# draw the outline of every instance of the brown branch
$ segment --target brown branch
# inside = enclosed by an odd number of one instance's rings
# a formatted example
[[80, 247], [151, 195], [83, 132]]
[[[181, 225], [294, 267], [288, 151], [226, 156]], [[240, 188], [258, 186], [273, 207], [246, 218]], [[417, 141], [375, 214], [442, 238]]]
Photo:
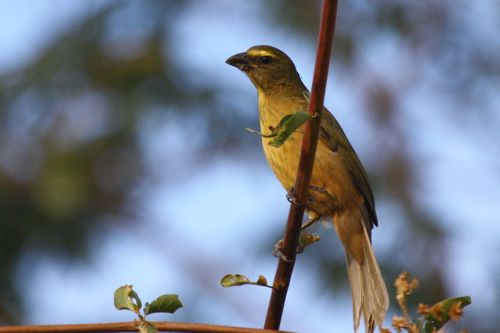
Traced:
[[296, 253], [300, 231], [305, 209], [305, 204], [308, 200], [308, 188], [310, 183], [318, 139], [321, 115], [324, 100], [330, 57], [338, 4], [338, 0], [323, 0], [322, 15], [318, 40], [318, 46], [314, 74], [308, 111], [312, 115], [319, 115], [306, 123], [303, 136], [300, 159], [295, 186], [294, 199], [291, 204], [283, 243], [282, 252], [284, 258], [280, 258], [278, 264], [273, 284], [273, 289], [268, 308], [264, 328], [269, 329], [279, 329], [286, 297], [296, 257]]
[[[137, 322], [117, 322], [115, 323], [81, 324], [65, 325], [44, 325], [22, 326], [0, 326], [0, 333], [73, 333], [96, 332], [137, 332]], [[290, 332], [250, 328], [244, 328], [228, 326], [201, 324], [174, 322], [152, 322], [160, 332], [181, 332], [204, 333], [292, 333]]]

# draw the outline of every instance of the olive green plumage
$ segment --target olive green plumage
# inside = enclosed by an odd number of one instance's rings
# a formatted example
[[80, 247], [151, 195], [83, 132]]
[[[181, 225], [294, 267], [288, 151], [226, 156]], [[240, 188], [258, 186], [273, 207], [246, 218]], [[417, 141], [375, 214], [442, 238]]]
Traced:
[[[307, 208], [310, 218], [331, 219], [338, 235], [346, 251], [347, 265], [353, 300], [354, 326], [356, 330], [359, 325], [360, 317], [364, 318], [366, 332], [372, 332], [375, 325], [379, 325], [382, 321], [389, 304], [387, 290], [371, 247], [371, 231], [374, 225], [378, 225], [373, 196], [364, 168], [339, 124], [330, 112], [324, 107], [320, 127], [320, 133], [309, 193], [311, 200]], [[308, 102], [305, 97], [307, 89], [302, 82], [291, 59], [283, 52], [271, 46], [260, 45], [230, 57], [227, 63], [240, 69], [249, 77], [257, 90], [261, 131], [265, 133], [278, 124], [282, 118], [298, 111], [307, 111]], [[288, 192], [294, 185], [298, 166], [302, 135], [302, 131], [300, 127], [279, 148], [269, 145], [270, 138], [262, 137], [263, 152], [277, 178]]]

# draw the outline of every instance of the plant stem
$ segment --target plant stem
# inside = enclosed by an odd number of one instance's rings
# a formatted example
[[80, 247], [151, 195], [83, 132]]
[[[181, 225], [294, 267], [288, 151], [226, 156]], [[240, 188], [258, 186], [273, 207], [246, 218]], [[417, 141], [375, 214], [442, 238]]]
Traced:
[[[137, 332], [137, 324], [134, 322], [118, 322], [114, 323], [79, 324], [67, 325], [44, 325], [22, 326], [0, 326], [0, 333], [72, 333], [105, 332]], [[274, 331], [251, 328], [245, 328], [230, 326], [187, 323], [175, 322], [151, 322], [161, 332], [181, 332], [204, 333], [290, 333], [292, 332]]]
[[269, 303], [264, 328], [269, 329], [279, 329], [286, 297], [294, 266], [299, 236], [305, 209], [305, 204], [308, 200], [308, 189], [311, 179], [318, 139], [322, 109], [324, 100], [330, 57], [338, 5], [338, 0], [323, 0], [322, 11], [315, 67], [308, 112], [313, 116], [317, 114], [318, 116], [313, 118], [305, 124], [299, 164], [295, 186], [295, 195], [290, 207], [284, 238], [282, 252], [284, 258], [280, 258], [278, 264], [273, 284], [273, 289]]

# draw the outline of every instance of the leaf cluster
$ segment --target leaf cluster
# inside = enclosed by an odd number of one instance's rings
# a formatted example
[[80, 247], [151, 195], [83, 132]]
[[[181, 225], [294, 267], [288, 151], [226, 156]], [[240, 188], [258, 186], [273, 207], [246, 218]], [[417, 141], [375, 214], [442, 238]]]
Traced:
[[[399, 306], [403, 313], [403, 316], [394, 315], [392, 319], [392, 326], [398, 333], [405, 331], [409, 333], [432, 333], [443, 332], [443, 328], [450, 320], [455, 321], [460, 319], [463, 314], [463, 308], [471, 303], [471, 298], [468, 296], [448, 298], [430, 306], [420, 303], [417, 312], [417, 317], [412, 319], [409, 314], [407, 306], [407, 297], [413, 293], [419, 286], [419, 282], [417, 278], [413, 277], [407, 272], [402, 272], [394, 282], [396, 289], [396, 298]], [[390, 333], [391, 331], [386, 328], [380, 328], [380, 333]], [[468, 332], [468, 330], [462, 330], [461, 332]]]
[[183, 306], [177, 294], [165, 294], [158, 297], [150, 303], [145, 303], [142, 315], [141, 312], [142, 302], [137, 293], [133, 289], [133, 285], [124, 285], [116, 290], [114, 294], [114, 305], [117, 310], [128, 310], [133, 312], [137, 315], [138, 319], [136, 322], [139, 333], [157, 333], [158, 331], [154, 324], [147, 320], [146, 319], [147, 316], [153, 313], [173, 313]]

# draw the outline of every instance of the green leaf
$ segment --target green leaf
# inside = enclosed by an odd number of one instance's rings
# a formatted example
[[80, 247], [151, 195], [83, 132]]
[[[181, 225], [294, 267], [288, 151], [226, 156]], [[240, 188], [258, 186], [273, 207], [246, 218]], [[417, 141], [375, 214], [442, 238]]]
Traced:
[[230, 287], [243, 285], [252, 283], [246, 276], [239, 274], [227, 274], [222, 278], [220, 283], [223, 287], [227, 288]]
[[280, 147], [295, 131], [307, 121], [312, 118], [310, 114], [306, 112], [302, 111], [298, 111], [291, 115], [288, 115], [283, 118], [282, 119], [279, 124], [277, 134], [274, 138], [269, 144], [275, 147]]
[[276, 147], [280, 147], [290, 136], [295, 131], [307, 121], [312, 118], [307, 112], [301, 111], [296, 112], [296, 113], [284, 116], [276, 127], [270, 126], [271, 133], [267, 134], [264, 134], [250, 128], [244, 128], [249, 132], [253, 133], [265, 138], [275, 138], [268, 143]]
[[158, 330], [151, 322], [144, 320], [142, 320], [138, 325], [137, 327], [140, 333], [157, 333], [158, 331]]
[[269, 288], [273, 288], [267, 284], [267, 280], [263, 275], [259, 275], [259, 276], [258, 280], [254, 282], [252, 281], [247, 277], [243, 275], [239, 274], [227, 274], [222, 278], [220, 283], [223, 287], [227, 288], [229, 287], [245, 285], [253, 285], [264, 286]]
[[462, 296], [464, 297], [449, 298], [442, 301], [432, 306], [429, 310], [428, 314], [425, 315], [426, 322], [425, 327], [425, 331], [429, 333], [432, 332], [437, 331], [443, 327], [450, 319], [455, 319], [461, 315], [459, 312], [466, 306], [471, 303], [471, 297], [467, 296]]
[[141, 301], [137, 293], [132, 289], [132, 285], [125, 285], [120, 287], [115, 291], [114, 296], [114, 305], [116, 309], [121, 310], [129, 310], [138, 313], [142, 305]]
[[145, 316], [146, 316], [152, 313], [173, 313], [177, 310], [183, 306], [177, 294], [165, 294], [160, 296], [150, 303], [146, 303], [144, 311]]

